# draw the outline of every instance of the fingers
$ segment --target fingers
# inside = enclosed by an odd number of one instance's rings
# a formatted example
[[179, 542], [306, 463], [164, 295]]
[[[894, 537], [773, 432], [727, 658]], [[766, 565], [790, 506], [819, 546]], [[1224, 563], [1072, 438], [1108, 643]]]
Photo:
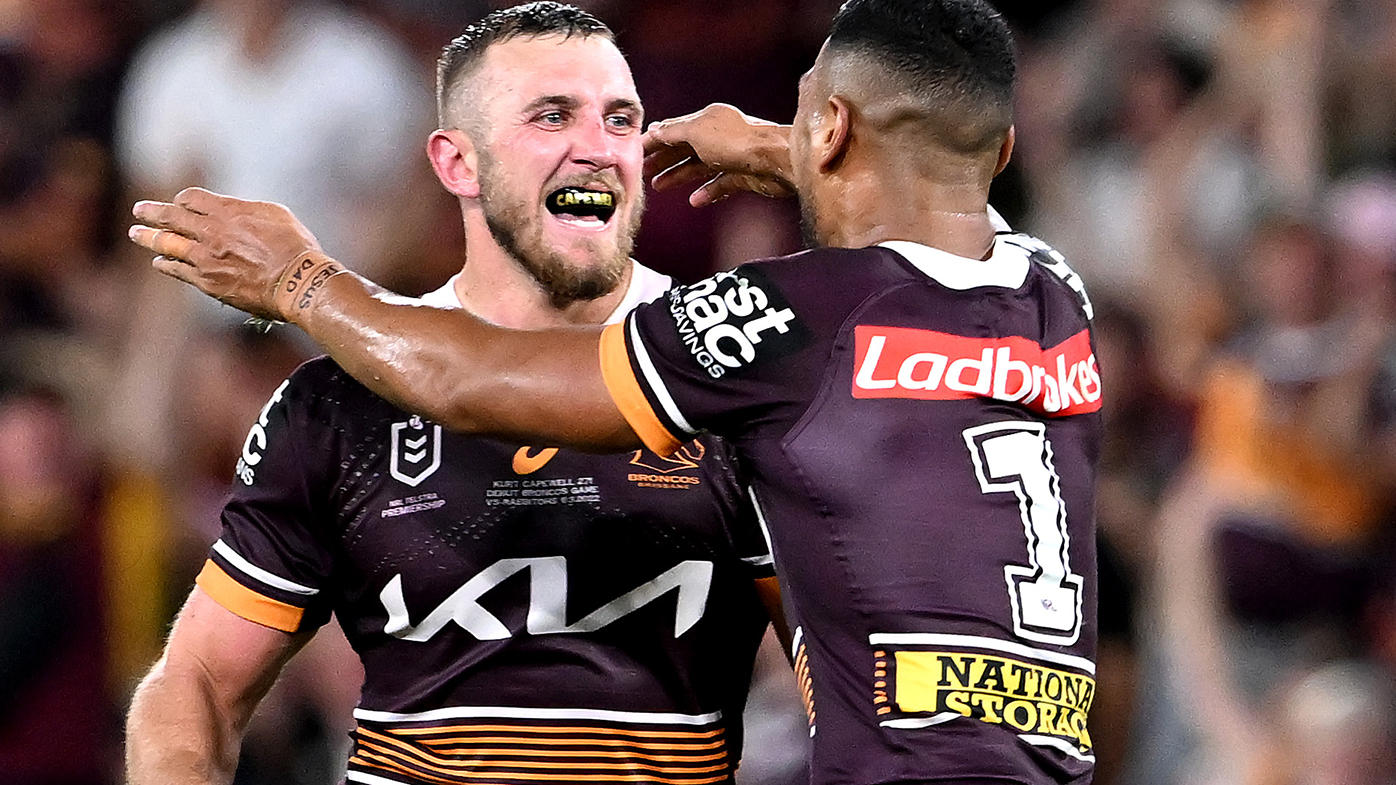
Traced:
[[685, 138], [689, 128], [695, 121], [699, 121], [711, 109], [705, 109], [693, 113], [663, 120], [656, 121], [651, 123], [644, 135], [645, 153], [652, 153], [652, 147], [667, 146], [679, 146], [685, 144]]
[[708, 181], [691, 193], [689, 197], [689, 204], [694, 207], [705, 207], [715, 204], [740, 189], [731, 186], [731, 175], [719, 174]]
[[197, 245], [195, 240], [173, 231], [142, 225], [133, 225], [128, 231], [128, 235], [132, 241], [162, 257], [169, 257], [170, 259], [188, 261]]
[[207, 222], [204, 215], [194, 212], [183, 206], [170, 203], [154, 201], [140, 201], [133, 206], [132, 213], [140, 224], [157, 229], [165, 229], [195, 240], [199, 240], [206, 236]]
[[174, 203], [192, 212], [202, 215], [206, 215], [215, 207], [226, 202], [229, 198], [198, 187], [189, 187], [179, 192], [174, 199]]
[[197, 285], [196, 278], [198, 273], [197, 268], [175, 259], [163, 255], [154, 257], [151, 267], [164, 274], [190, 284]]
[[704, 181], [712, 178], [719, 173], [696, 158], [690, 158], [660, 172], [652, 177], [651, 184], [657, 190], [662, 191], [692, 183]]
[[686, 160], [698, 157], [691, 146], [682, 143], [673, 145], [662, 143], [650, 144], [647, 140], [643, 168], [643, 176], [650, 178]]
[[709, 206], [735, 193], [748, 192], [770, 198], [780, 198], [794, 195], [792, 190], [780, 181], [772, 178], [724, 172], [710, 179], [691, 194], [689, 200], [690, 204], [695, 207]]

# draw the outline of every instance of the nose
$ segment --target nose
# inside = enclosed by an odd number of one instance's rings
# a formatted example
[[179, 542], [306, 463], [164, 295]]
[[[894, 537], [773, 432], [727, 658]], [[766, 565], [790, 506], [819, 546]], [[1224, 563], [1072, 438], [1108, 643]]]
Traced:
[[617, 166], [622, 157], [622, 150], [626, 144], [634, 144], [626, 135], [618, 134], [608, 127], [604, 117], [597, 116], [585, 119], [575, 125], [572, 140], [572, 157], [574, 162], [598, 170]]

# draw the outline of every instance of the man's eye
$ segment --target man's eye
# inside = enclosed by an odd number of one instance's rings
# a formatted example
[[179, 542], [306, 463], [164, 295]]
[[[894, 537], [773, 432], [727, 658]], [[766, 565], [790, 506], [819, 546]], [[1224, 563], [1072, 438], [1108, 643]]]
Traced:
[[540, 121], [547, 124], [562, 124], [565, 120], [565, 115], [560, 111], [551, 111], [543, 113], [539, 117]]
[[628, 115], [621, 115], [611, 115], [607, 117], [607, 124], [616, 128], [633, 128], [636, 124], [634, 118]]

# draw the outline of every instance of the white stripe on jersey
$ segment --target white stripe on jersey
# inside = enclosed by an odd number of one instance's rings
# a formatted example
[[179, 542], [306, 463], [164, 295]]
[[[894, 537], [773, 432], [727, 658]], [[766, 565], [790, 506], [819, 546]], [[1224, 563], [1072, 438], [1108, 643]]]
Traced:
[[276, 589], [304, 596], [313, 596], [318, 594], [320, 590], [293, 582], [258, 567], [245, 559], [220, 539], [212, 545], [212, 550], [224, 557], [229, 563], [250, 578]]
[[767, 548], [767, 554], [765, 560], [759, 564], [773, 564], [773, 557], [774, 551], [768, 526], [763, 509], [754, 486], [749, 486], [748, 491], [757, 520]]
[[696, 436], [698, 431], [690, 425], [679, 410], [675, 401], [660, 377], [641, 339], [633, 319], [631, 319], [628, 325], [631, 342], [635, 352], [635, 356], [641, 370], [665, 412], [674, 424], [690, 436]]
[[1031, 734], [1019, 734], [1019, 738], [1025, 742], [1034, 746], [1044, 746], [1059, 750], [1074, 758], [1087, 762], [1094, 763], [1096, 759], [1095, 755], [1083, 754], [1069, 742], [1054, 737]]
[[902, 729], [919, 729], [945, 723], [952, 720], [961, 718], [965, 716], [957, 712], [944, 712], [927, 717], [921, 717], [903, 718], [883, 721], [879, 723], [881, 726]]
[[395, 780], [380, 776], [351, 770], [346, 773], [346, 781], [361, 783], [365, 785], [413, 785], [405, 781]]
[[721, 711], [698, 715], [575, 708], [537, 708], [478, 706], [456, 706], [414, 713], [400, 713], [355, 709], [353, 714], [356, 719], [375, 722], [430, 722], [444, 720], [490, 718], [551, 720], [585, 720], [606, 721], [633, 724], [708, 725], [720, 721], [723, 715]]
[[1092, 661], [1082, 657], [1033, 648], [1013, 642], [979, 636], [927, 633], [877, 633], [869, 635], [869, 643], [873, 645], [885, 644], [894, 645], [944, 645], [993, 650], [1068, 666], [1094, 675], [1096, 667]]

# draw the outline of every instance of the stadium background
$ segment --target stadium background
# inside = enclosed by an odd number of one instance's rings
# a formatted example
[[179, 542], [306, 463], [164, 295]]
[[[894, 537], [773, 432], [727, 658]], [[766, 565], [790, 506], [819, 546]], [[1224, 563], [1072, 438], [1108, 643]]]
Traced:
[[[1396, 479], [1396, 3], [1390, 0], [1025, 0], [1004, 5], [1021, 47], [1017, 156], [993, 196], [1010, 221], [1058, 246], [1087, 280], [1096, 303], [1109, 422], [1099, 512], [1103, 556], [1101, 682], [1092, 718], [1102, 785], [1374, 785], [1396, 782], [1396, 581], [1391, 494]], [[307, 0], [205, 0], [227, 15], [213, 29], [249, 55], [222, 86], [160, 103], [183, 63], [166, 48], [189, 36], [187, 0], [0, 0], [0, 782], [12, 785], [106, 785], [120, 780], [121, 711], [217, 531], [216, 512], [247, 429], [272, 389], [310, 350], [292, 330], [253, 334], [234, 316], [158, 278], [123, 238], [128, 204], [190, 184], [259, 183], [304, 215], [324, 212], [326, 247], [393, 288], [419, 294], [445, 279], [459, 259], [459, 217], [421, 156], [435, 51], [490, 4], [476, 0], [325, 0], [354, 24], [330, 28], [330, 50], [358, 58], [354, 67], [311, 70], [326, 85], [296, 93], [297, 69], [282, 66], [303, 40]], [[812, 60], [835, 5], [831, 0], [599, 0], [585, 4], [617, 29], [652, 120], [724, 100], [777, 121], [792, 116], [796, 77]], [[342, 645], [327, 635], [301, 656], [264, 707], [247, 742], [239, 783], [333, 782], [357, 675]], [[686, 279], [798, 246], [792, 206], [738, 198], [701, 213], [668, 194], [652, 197], [637, 257]], [[779, 654], [768, 650], [754, 696], [744, 785], [798, 782], [802, 725]], [[294, 167], [354, 174], [308, 185]], [[237, 89], [251, 89], [268, 103], [236, 102]], [[288, 110], [257, 118], [279, 96]], [[286, 29], [265, 24], [279, 6]], [[209, 117], [241, 118], [199, 129]]]

